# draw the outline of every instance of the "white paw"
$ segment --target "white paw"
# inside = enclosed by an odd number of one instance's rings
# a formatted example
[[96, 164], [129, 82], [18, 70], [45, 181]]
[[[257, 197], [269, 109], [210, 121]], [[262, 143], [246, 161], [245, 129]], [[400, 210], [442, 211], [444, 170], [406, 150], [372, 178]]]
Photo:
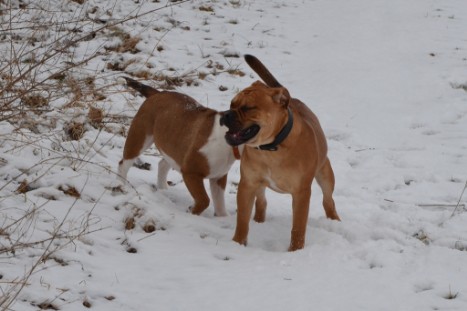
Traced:
[[167, 182], [161, 183], [163, 182], [158, 182], [156, 186], [157, 188], [157, 190], [166, 190], [168, 189], [168, 185]]
[[225, 209], [221, 210], [216, 210], [214, 214], [215, 217], [224, 217], [229, 216], [229, 215]]

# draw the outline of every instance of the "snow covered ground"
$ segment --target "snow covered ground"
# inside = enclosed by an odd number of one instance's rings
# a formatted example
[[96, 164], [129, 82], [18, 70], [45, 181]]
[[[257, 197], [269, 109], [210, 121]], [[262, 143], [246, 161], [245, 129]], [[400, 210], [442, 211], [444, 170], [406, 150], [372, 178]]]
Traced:
[[[93, 76], [95, 88], [104, 97], [74, 99], [67, 86], [63, 96], [51, 99], [45, 112], [0, 121], [0, 303], [8, 310], [81, 310], [85, 308], [101, 310], [467, 310], [467, 193], [461, 196], [467, 181], [467, 11], [465, 0], [415, 0], [411, 1], [357, 0], [220, 0], [175, 2], [162, 9], [118, 25], [119, 30], [140, 39], [134, 52], [110, 49], [121, 41], [107, 32], [75, 44], [73, 57], [80, 59], [97, 50], [108, 51], [66, 72], [66, 79]], [[258, 78], [239, 56], [246, 53], [259, 57], [292, 95], [307, 103], [320, 118], [329, 142], [329, 154], [336, 176], [335, 204], [343, 222], [331, 222], [324, 217], [319, 187], [313, 189], [305, 250], [287, 253], [291, 224], [291, 197], [267, 191], [268, 209], [265, 224], [252, 223], [247, 248], [231, 241], [235, 227], [236, 185], [240, 179], [238, 162], [232, 167], [226, 193], [228, 217], [214, 218], [212, 206], [199, 217], [186, 212], [192, 200], [178, 173], [168, 175], [173, 184], [168, 191], [155, 191], [158, 154], [153, 148], [141, 158], [151, 164], [151, 170], [131, 168], [128, 178], [131, 184], [119, 189], [115, 173], [125, 139], [122, 133], [143, 100], [116, 82], [124, 74], [152, 78], [161, 74], [189, 77], [176, 89], [217, 110], [227, 110], [232, 96]], [[23, 9], [9, 12], [34, 15], [36, 5], [49, 12], [42, 20], [74, 20], [86, 15], [95, 21], [112, 21], [167, 5], [150, 1], [41, 1], [32, 1]], [[104, 112], [105, 127], [93, 127], [86, 121], [90, 103]], [[2, 15], [2, 55], [12, 52], [9, 27]], [[84, 123], [83, 137], [72, 141], [66, 128], [72, 121]], [[63, 66], [62, 62], [46, 66], [43, 76]], [[84, 30], [97, 29], [99, 23], [83, 23]], [[1, 86], [7, 85], [6, 68], [2, 66]], [[55, 38], [60, 35], [50, 28], [43, 32]], [[157, 230], [143, 230], [152, 220]], [[159, 81], [146, 80], [147, 84], [158, 86]]]

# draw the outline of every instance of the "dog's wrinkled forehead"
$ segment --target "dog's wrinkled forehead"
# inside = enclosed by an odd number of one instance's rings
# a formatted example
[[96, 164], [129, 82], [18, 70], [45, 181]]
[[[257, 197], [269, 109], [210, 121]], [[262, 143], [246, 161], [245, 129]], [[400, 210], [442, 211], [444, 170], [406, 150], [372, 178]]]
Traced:
[[246, 105], [249, 103], [247, 102], [252, 102], [253, 100], [252, 96], [250, 96], [249, 92], [248, 92], [244, 90], [240, 93], [239, 93], [232, 99], [231, 104], [231, 109], [235, 109], [241, 106]]
[[257, 81], [250, 86], [246, 88], [239, 93], [232, 99], [231, 104], [231, 109], [235, 109], [243, 106], [247, 106], [256, 105], [262, 102], [264, 103], [269, 94], [268, 90], [271, 89], [262, 82]]

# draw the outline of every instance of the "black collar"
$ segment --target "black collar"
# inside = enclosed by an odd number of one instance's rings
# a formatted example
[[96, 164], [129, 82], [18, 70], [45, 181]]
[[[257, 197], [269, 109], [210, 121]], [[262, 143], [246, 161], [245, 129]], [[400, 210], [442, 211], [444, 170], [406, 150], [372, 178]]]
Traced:
[[288, 110], [288, 120], [286, 124], [281, 130], [276, 137], [272, 143], [267, 144], [258, 146], [257, 149], [271, 151], [277, 151], [278, 149], [278, 145], [284, 141], [290, 133], [293, 126], [293, 117], [292, 112], [289, 107]]

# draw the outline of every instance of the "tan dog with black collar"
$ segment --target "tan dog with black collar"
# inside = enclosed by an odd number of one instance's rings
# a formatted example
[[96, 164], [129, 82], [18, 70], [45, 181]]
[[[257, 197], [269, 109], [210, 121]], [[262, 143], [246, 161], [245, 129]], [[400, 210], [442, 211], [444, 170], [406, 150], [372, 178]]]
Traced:
[[310, 200], [312, 181], [316, 178], [323, 192], [323, 204], [326, 215], [329, 219], [339, 220], [332, 195], [335, 181], [333, 171], [327, 155], [327, 144], [323, 131], [315, 114], [303, 103], [297, 99], [290, 97], [289, 93], [272, 75], [258, 59], [246, 54], [245, 59], [250, 66], [268, 85], [258, 81], [235, 96], [228, 111], [224, 112], [221, 120], [229, 129], [225, 137], [228, 143], [233, 146], [245, 144], [241, 158], [241, 176], [237, 196], [237, 225], [233, 240], [246, 246], [250, 219], [254, 204], [256, 208], [254, 220], [258, 222], [264, 222], [266, 209], [265, 187], [268, 187], [278, 192], [292, 194], [293, 221], [289, 251], [299, 250], [304, 247]]
[[203, 181], [205, 178], [209, 179], [212, 198], [216, 216], [226, 216], [224, 196], [228, 171], [235, 160], [239, 155], [239, 151], [227, 144], [224, 138], [227, 128], [220, 125], [221, 113], [203, 106], [190, 97], [181, 93], [168, 91], [160, 91], [131, 79], [125, 77], [128, 86], [136, 90], [147, 98], [138, 111], [131, 124], [124, 147], [123, 158], [119, 163], [118, 171], [121, 178], [126, 179], [128, 171], [140, 154], [154, 143], [163, 156], [158, 165], [158, 174], [157, 185], [158, 189], [167, 189], [167, 175], [171, 167], [181, 173], [184, 181], [190, 193], [194, 199], [194, 204], [191, 208], [191, 213], [199, 215], [208, 207], [210, 200], [206, 192]]

